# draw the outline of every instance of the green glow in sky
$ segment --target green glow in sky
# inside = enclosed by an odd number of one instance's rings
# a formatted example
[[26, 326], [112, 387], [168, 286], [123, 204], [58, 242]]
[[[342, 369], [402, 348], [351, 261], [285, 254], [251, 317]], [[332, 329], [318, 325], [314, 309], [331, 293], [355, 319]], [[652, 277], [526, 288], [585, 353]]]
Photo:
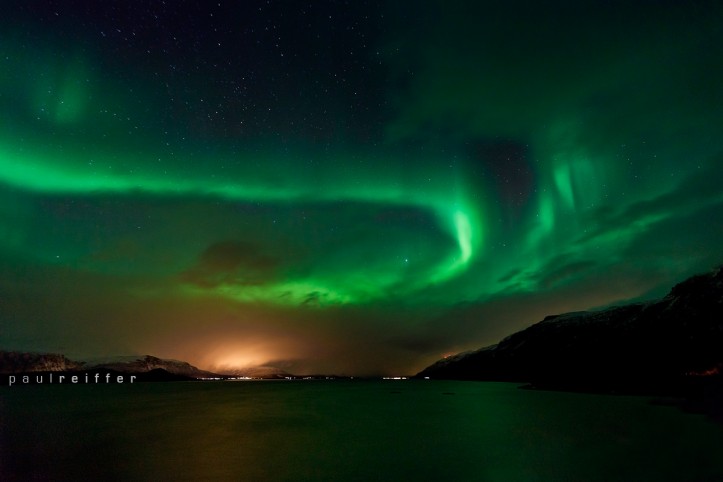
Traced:
[[6, 347], [58, 350], [70, 344], [80, 353], [141, 350], [212, 365], [212, 353], [263, 346], [269, 361], [280, 360], [301, 371], [389, 372], [394, 367], [412, 371], [445, 353], [482, 346], [557, 311], [586, 309], [656, 295], [673, 282], [722, 262], [723, 148], [720, 78], [723, 74], [720, 5], [704, 2], [695, 9], [682, 3], [660, 6], [591, 4], [588, 10], [564, 2], [554, 7], [481, 2], [365, 3], [340, 11], [325, 3], [320, 17], [291, 2], [281, 11], [265, 4], [215, 4], [179, 7], [172, 13], [155, 4], [132, 10], [120, 3], [101, 14], [62, 5], [52, 12], [18, 3], [0, 21], [6, 33], [0, 40], [0, 243], [0, 300], [9, 300], [0, 321]]

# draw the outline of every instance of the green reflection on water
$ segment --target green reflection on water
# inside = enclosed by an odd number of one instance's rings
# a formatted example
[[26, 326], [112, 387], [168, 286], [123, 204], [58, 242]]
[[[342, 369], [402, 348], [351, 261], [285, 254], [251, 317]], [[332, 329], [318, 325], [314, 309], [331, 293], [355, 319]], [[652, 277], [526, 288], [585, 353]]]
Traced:
[[474, 480], [490, 481], [525, 480], [546, 481], [569, 480], [705, 480], [723, 475], [723, 430], [703, 417], [685, 414], [674, 408], [649, 405], [646, 398], [605, 396], [519, 390], [514, 384], [434, 381], [307, 381], [301, 382], [248, 382], [145, 384], [121, 386], [36, 386], [1, 390], [0, 426], [3, 479], [52, 478], [56, 480], [98, 479], [139, 480]]

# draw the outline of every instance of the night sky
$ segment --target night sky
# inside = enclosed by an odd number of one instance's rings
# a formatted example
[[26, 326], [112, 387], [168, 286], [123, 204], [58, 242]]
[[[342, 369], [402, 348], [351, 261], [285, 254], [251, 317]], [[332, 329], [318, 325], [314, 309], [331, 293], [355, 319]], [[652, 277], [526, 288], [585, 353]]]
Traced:
[[0, 348], [58, 352], [77, 358], [110, 355], [145, 354], [180, 359], [207, 369], [268, 364], [296, 373], [409, 374], [446, 355], [492, 343], [551, 314], [661, 296], [672, 284], [723, 262], [723, 4], [711, 1], [484, 2], [252, 1], [29, 1], [4, 1], [0, 27]]

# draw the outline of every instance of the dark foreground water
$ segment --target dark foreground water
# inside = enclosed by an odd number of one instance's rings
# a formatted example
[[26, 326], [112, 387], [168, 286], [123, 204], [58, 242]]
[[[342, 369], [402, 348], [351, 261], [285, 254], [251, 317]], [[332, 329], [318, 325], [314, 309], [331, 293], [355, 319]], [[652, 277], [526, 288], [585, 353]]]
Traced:
[[686, 414], [673, 407], [651, 405], [645, 397], [621, 397], [520, 390], [515, 384], [429, 381], [278, 381], [274, 382], [154, 383], [127, 385], [68, 385], [3, 387], [0, 391], [0, 480], [185, 480], [286, 481], [317, 480], [340, 481], [463, 481], [723, 481], [723, 428], [702, 416]]

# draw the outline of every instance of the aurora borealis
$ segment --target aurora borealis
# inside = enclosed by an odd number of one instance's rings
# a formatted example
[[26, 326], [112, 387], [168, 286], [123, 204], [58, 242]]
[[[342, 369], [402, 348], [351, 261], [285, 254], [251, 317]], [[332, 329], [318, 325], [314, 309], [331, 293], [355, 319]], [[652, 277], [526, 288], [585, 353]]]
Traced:
[[723, 8], [718, 2], [293, 2], [131, 2], [9, 2], [0, 21], [0, 348], [62, 352], [75, 357], [144, 353], [185, 360], [204, 368], [268, 363], [296, 373], [393, 374], [414, 372], [444, 355], [489, 344], [550, 314], [663, 295], [673, 283], [723, 262]]

